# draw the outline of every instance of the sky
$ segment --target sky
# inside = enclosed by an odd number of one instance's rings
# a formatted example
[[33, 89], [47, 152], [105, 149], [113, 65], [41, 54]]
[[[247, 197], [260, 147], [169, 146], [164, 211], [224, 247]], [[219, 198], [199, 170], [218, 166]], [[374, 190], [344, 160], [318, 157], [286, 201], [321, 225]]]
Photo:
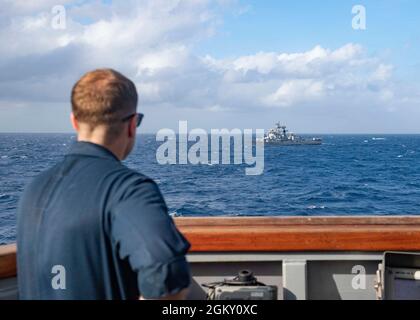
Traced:
[[[162, 128], [178, 129], [178, 121], [187, 120], [189, 128], [268, 129], [279, 120], [296, 133], [420, 133], [420, 0], [322, 0], [263, 0], [161, 0], [79, 1], [61, 0], [59, 8], [56, 0], [0, 0], [0, 132], [70, 132], [70, 92], [73, 84], [86, 72], [93, 69], [107, 67], [116, 69], [135, 81], [139, 94], [138, 110], [146, 114], [140, 132], [153, 133]], [[357, 13], [351, 13], [354, 5], [361, 5], [365, 10], [366, 29], [355, 29], [353, 23]]]

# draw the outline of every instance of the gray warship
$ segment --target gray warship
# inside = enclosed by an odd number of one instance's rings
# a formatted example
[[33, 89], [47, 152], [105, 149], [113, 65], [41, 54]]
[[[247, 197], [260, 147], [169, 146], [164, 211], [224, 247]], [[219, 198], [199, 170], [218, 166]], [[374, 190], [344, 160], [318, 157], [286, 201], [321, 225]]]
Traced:
[[282, 125], [278, 122], [275, 128], [270, 129], [266, 135], [265, 134], [264, 140], [265, 144], [280, 145], [284, 146], [305, 145], [322, 145], [322, 138], [304, 138], [293, 133], [289, 133], [286, 126]]

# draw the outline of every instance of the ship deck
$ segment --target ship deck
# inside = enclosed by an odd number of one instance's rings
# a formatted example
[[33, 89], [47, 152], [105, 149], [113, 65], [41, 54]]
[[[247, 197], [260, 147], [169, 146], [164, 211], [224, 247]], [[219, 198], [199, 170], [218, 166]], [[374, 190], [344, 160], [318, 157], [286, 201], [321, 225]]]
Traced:
[[[222, 280], [227, 277], [233, 277], [240, 269], [251, 269], [261, 282], [278, 286], [278, 298], [287, 300], [302, 299], [361, 299], [372, 300], [376, 298], [374, 284], [377, 268], [385, 251], [397, 251], [416, 252], [420, 251], [420, 217], [412, 216], [386, 217], [261, 217], [175, 218], [176, 224], [192, 244], [188, 259], [191, 264], [193, 276], [193, 284], [189, 299], [205, 299], [206, 291], [201, 284]], [[0, 298], [17, 298], [16, 279], [16, 245], [0, 246]], [[354, 286], [355, 276], [366, 276], [361, 285]]]

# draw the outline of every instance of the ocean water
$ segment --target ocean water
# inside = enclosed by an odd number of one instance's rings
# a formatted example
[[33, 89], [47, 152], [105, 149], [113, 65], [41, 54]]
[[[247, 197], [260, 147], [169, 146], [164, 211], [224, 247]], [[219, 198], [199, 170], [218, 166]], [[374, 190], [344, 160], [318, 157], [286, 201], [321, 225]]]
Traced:
[[[321, 135], [324, 141], [323, 146], [291, 146], [287, 147], [265, 146], [265, 172], [258, 176], [245, 176], [246, 165], [159, 165], [156, 160], [156, 149], [162, 142], [155, 142], [155, 135], [140, 135], [134, 151], [124, 163], [154, 178], [159, 185], [168, 205], [171, 214], [182, 216], [258, 216], [291, 215], [295, 216], [326, 215], [420, 215], [420, 135]], [[60, 160], [75, 140], [75, 136], [70, 134], [0, 134], [0, 244], [14, 242], [16, 234], [16, 205], [25, 185], [31, 178]]]

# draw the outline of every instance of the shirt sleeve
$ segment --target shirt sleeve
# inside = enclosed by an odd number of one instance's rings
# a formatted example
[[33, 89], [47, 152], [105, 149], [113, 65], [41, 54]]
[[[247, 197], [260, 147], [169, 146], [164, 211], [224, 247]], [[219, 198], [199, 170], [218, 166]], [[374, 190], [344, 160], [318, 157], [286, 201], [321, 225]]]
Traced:
[[156, 184], [151, 180], [133, 182], [123, 196], [114, 207], [113, 218], [111, 226], [111, 234], [121, 259], [128, 259], [132, 269], [137, 273], [138, 288], [142, 297], [151, 299], [158, 298], [177, 293], [190, 285], [191, 278], [190, 269], [185, 257], [190, 245], [184, 237], [177, 229], [172, 219], [168, 214], [165, 202]]

